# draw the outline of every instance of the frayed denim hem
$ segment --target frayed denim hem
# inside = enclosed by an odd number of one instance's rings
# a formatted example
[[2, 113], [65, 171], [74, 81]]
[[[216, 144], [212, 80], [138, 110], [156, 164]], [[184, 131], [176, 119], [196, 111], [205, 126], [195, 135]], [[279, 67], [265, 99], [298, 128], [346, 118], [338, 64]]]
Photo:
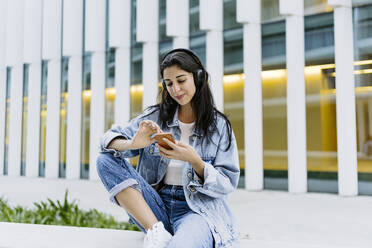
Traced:
[[120, 192], [125, 189], [129, 187], [131, 187], [138, 190], [140, 193], [141, 191], [140, 186], [137, 180], [132, 178], [128, 178], [130, 179], [127, 179], [113, 187], [109, 192], [110, 196], [110, 201], [119, 206], [120, 206], [119, 202], [116, 200], [115, 196]]

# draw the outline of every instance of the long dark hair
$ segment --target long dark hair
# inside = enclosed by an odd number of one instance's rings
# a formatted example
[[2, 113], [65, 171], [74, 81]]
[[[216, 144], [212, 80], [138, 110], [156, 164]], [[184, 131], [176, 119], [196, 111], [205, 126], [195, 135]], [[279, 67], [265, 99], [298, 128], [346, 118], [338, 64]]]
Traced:
[[[232, 139], [232, 130], [231, 123], [225, 115], [216, 109], [214, 102], [212, 93], [209, 86], [209, 75], [202, 64], [200, 60], [191, 50], [185, 49], [174, 49], [165, 55], [160, 65], [160, 73], [162, 78], [165, 69], [174, 65], [176, 65], [183, 70], [193, 74], [194, 82], [196, 87], [196, 91], [191, 101], [191, 105], [195, 116], [195, 129], [199, 130], [202, 135], [207, 138], [207, 143], [211, 142], [211, 137], [213, 132], [217, 131], [217, 114], [223, 117], [226, 123], [227, 127], [229, 142], [226, 151], [230, 148]], [[163, 129], [166, 125], [166, 123], [172, 121], [177, 108], [179, 104], [171, 97], [167, 91], [164, 82], [161, 94], [161, 102], [156, 105], [160, 110], [159, 116], [161, 123]]]

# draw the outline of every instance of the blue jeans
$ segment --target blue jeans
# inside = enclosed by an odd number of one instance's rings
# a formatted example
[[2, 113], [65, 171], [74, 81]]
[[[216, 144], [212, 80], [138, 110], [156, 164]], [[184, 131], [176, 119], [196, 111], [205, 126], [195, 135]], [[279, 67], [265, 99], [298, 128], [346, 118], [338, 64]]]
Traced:
[[[210, 229], [203, 217], [191, 210], [187, 204], [182, 186], [166, 185], [159, 190], [159, 193], [139, 175], [129, 162], [119, 157], [115, 157], [110, 153], [101, 153], [97, 160], [97, 168], [98, 174], [102, 182], [110, 194], [110, 200], [120, 206], [115, 197], [121, 191], [128, 187], [133, 187], [141, 192], [145, 200], [159, 221], [163, 222], [164, 226], [173, 236], [167, 248], [175, 247], [180, 248], [184, 247], [191, 248], [210, 248], [214, 247], [214, 240]], [[128, 213], [130, 220], [134, 223], [144, 232], [146, 232], [144, 228]]]

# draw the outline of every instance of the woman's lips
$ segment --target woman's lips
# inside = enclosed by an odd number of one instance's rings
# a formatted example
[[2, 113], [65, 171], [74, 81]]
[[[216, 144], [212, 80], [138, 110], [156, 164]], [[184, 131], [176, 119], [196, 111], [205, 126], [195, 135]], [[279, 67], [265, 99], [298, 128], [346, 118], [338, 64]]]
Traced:
[[176, 96], [178, 100], [181, 100], [184, 96], [186, 94], [181, 94], [183, 95]]

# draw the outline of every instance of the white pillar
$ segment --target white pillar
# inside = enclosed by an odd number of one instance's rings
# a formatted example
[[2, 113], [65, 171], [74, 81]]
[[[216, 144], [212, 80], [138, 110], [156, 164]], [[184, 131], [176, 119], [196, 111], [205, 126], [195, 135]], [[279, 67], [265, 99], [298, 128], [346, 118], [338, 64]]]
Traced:
[[128, 124], [130, 119], [130, 48], [117, 48], [115, 56], [115, 86], [116, 90], [115, 105], [115, 123], [122, 125]]
[[244, 117], [245, 151], [245, 188], [248, 190], [263, 190], [263, 157], [262, 124], [262, 86], [261, 79], [262, 59], [261, 48], [261, 0], [248, 1], [242, 0], [237, 0], [237, 22], [243, 23], [243, 53], [245, 81], [244, 86]]
[[80, 179], [81, 149], [81, 137], [82, 93], [82, 48], [83, 26], [83, 0], [64, 0], [63, 17], [63, 56], [69, 56], [68, 77], [68, 92], [67, 115], [66, 159], [66, 178], [73, 179]]
[[26, 158], [26, 173], [25, 173], [27, 177], [38, 177], [39, 173], [39, 165], [40, 143], [40, 122], [41, 100], [40, 102], [41, 94], [41, 62], [38, 63], [34, 62], [29, 65], [29, 76], [28, 99], [28, 106], [27, 135]]
[[328, 0], [328, 4], [334, 7], [334, 29], [335, 51], [336, 77], [336, 103], [337, 125], [338, 169], [338, 180], [339, 194], [343, 196], [354, 196], [358, 194], [358, 180], [357, 161], [356, 138], [356, 125], [354, 75], [353, 76], [354, 67], [353, 63], [354, 59], [353, 48], [352, 6], [351, 0]]
[[43, 2], [43, 23], [42, 21], [43, 29], [42, 58], [49, 61], [48, 62], [47, 93], [47, 109], [46, 126], [45, 177], [50, 178], [58, 178], [59, 166], [60, 123], [60, 107], [61, 73], [61, 43], [62, 25], [61, 21], [62, 13], [62, 0], [50, 0]]
[[86, 17], [85, 25], [85, 50], [92, 52], [91, 59], [91, 87], [90, 124], [90, 137], [89, 160], [89, 180], [97, 180], [98, 176], [96, 168], [96, 161], [98, 154], [99, 141], [104, 132], [105, 110], [105, 40], [106, 6], [106, 0], [92, 0], [86, 2], [86, 9], [85, 13]]
[[6, 108], [6, 71], [5, 67], [0, 67], [0, 175], [3, 175], [4, 157], [5, 137], [5, 130], [6, 122], [5, 124]]
[[7, 4], [7, 0], [0, 0], [0, 175], [3, 175], [4, 156], [5, 138], [5, 128], [6, 122], [5, 124], [6, 102], [6, 65], [6, 39], [5, 34], [6, 36]]
[[166, 0], [166, 32], [167, 36], [173, 37], [173, 48], [189, 48], [189, 0], [180, 0], [176, 1], [172, 0]]
[[45, 163], [45, 178], [58, 178], [59, 170], [59, 164], [60, 126], [60, 108], [61, 74], [61, 59], [53, 59], [48, 62], [47, 92], [47, 106], [46, 129], [46, 140]]
[[24, 18], [24, 0], [15, 0], [11, 1], [8, 1], [7, 5], [6, 52], [6, 66], [12, 67], [11, 73], [10, 98], [9, 133], [8, 168], [8, 175], [20, 175], [21, 155], [22, 121], [23, 85], [23, 65], [22, 60], [23, 56]]
[[152, 105], [156, 104], [157, 100], [158, 90], [159, 52], [158, 43], [159, 15], [159, 4], [158, 0], [137, 0], [137, 30], [136, 28], [137, 34], [137, 42], [143, 42], [143, 72], [142, 70], [143, 78], [143, 84], [144, 88], [143, 95], [143, 103], [142, 108], [144, 109]]
[[24, 42], [24, 62], [29, 64], [28, 78], [29, 78], [27, 110], [27, 117], [26, 158], [26, 177], [37, 177], [39, 169], [40, 139], [40, 108], [41, 86], [41, 44], [42, 36], [41, 38], [42, 16], [42, 0], [25, 1]]
[[292, 193], [303, 193], [307, 192], [307, 168], [306, 145], [306, 102], [305, 89], [304, 68], [305, 64], [304, 49], [304, 19], [303, 15], [304, 9], [303, 0], [296, 1], [286, 0], [280, 0], [280, 14], [286, 16], [286, 52], [287, 74], [287, 118], [288, 162], [288, 190]]
[[206, 68], [210, 74], [211, 78], [211, 87], [217, 109], [223, 112], [224, 110], [223, 80], [224, 69], [223, 62], [223, 0], [200, 0], [200, 29], [206, 31]]
[[116, 47], [115, 56], [115, 86], [116, 90], [115, 103], [115, 123], [122, 125], [129, 123], [130, 115], [130, 52], [131, 22], [131, 0], [110, 0], [109, 43], [110, 47]]
[[11, 70], [10, 95], [10, 103], [9, 126], [9, 138], [8, 161], [8, 175], [13, 176], [19, 176], [20, 174], [21, 155], [22, 133], [22, 114], [23, 92], [23, 65], [14, 65]]

